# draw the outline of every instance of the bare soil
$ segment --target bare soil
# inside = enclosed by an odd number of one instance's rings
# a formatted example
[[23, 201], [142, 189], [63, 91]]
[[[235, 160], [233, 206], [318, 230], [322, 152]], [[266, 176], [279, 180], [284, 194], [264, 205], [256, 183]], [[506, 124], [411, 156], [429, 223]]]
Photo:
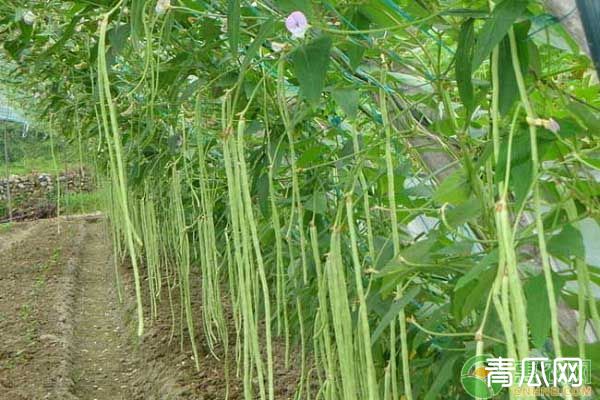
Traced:
[[74, 329], [73, 344], [76, 351], [73, 355], [72, 375], [74, 382], [72, 393], [79, 399], [129, 399], [128, 391], [130, 378], [135, 372], [135, 360], [131, 360], [128, 336], [124, 332], [124, 325], [120, 317], [120, 306], [114, 290], [115, 275], [112, 260], [111, 245], [107, 239], [103, 224], [98, 223], [86, 226], [81, 248], [74, 307]]
[[[116, 264], [122, 278], [122, 304], [118, 299], [115, 282], [115, 262], [105, 222], [97, 216], [71, 217], [16, 223], [0, 231], [0, 400], [73, 399], [117, 400], [124, 399], [179, 399], [218, 400], [243, 398], [243, 387], [235, 367], [235, 332], [232, 313], [225, 298], [224, 303], [229, 335], [229, 353], [220, 345], [211, 352], [205, 342], [201, 320], [202, 312], [200, 278], [197, 269], [192, 275], [193, 312], [195, 318], [201, 371], [196, 370], [189, 338], [183, 327], [178, 288], [173, 288], [168, 302], [168, 286], [164, 286], [157, 319], [150, 320], [149, 300], [144, 299], [147, 331], [141, 339], [136, 337], [135, 305], [131, 272], [125, 263]], [[296, 389], [299, 369], [296, 350], [288, 366], [284, 365], [283, 344], [274, 341], [276, 399], [292, 399]]]
[[74, 250], [78, 247], [71, 244], [78, 242], [78, 230], [73, 224], [63, 223], [59, 234], [56, 223], [46, 220], [33, 223], [17, 224], [0, 236], [0, 350], [0, 398], [8, 400], [58, 398], [69, 385], [69, 377], [67, 353], [70, 327], [69, 314], [73, 275], [67, 267], [68, 261], [75, 258]]

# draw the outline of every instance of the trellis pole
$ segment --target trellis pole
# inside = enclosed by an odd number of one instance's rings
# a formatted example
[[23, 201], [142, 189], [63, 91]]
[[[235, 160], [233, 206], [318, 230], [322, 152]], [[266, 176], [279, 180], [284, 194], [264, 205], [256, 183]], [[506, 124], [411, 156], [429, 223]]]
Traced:
[[8, 147], [9, 143], [8, 138], [8, 130], [6, 126], [3, 127], [4, 135], [4, 155], [5, 165], [6, 183], [6, 187], [7, 201], [9, 222], [12, 222], [12, 200], [10, 184], [10, 171], [9, 162]]

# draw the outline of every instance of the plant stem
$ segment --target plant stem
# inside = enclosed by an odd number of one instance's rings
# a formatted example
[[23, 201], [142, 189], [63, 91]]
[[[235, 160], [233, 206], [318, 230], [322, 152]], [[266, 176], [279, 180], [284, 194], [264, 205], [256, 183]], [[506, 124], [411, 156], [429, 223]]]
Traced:
[[[529, 128], [531, 147], [532, 173], [533, 179], [533, 195], [535, 218], [541, 262], [546, 284], [550, 309], [552, 340], [555, 352], [557, 357], [562, 357], [562, 353], [559, 332], [556, 298], [552, 278], [552, 274], [546, 244], [541, 207], [541, 197], [539, 187], [539, 158], [537, 140], [537, 129], [535, 125], [530, 123]], [[509, 36], [512, 62], [521, 100], [525, 108], [528, 120], [536, 119], [536, 115], [528, 97], [527, 90], [521, 68], [515, 35], [513, 29], [510, 29]], [[567, 398], [571, 398], [569, 394]]]

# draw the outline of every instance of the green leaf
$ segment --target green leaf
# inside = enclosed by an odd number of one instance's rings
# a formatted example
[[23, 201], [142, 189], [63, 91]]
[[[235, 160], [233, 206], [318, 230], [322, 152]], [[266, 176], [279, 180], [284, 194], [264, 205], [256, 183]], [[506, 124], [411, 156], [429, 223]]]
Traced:
[[515, 203], [514, 205], [515, 209], [519, 209], [528, 196], [533, 180], [533, 169], [531, 160], [526, 160], [511, 167], [510, 176], [510, 187], [513, 191], [515, 196]]
[[596, 219], [589, 217], [579, 221], [577, 225], [578, 228], [582, 233], [584, 240], [584, 244], [586, 257], [585, 261], [591, 266], [600, 267], [600, 246], [597, 245], [600, 240], [600, 225]]
[[323, 159], [325, 155], [328, 151], [328, 147], [318, 144], [316, 144], [303, 151], [301, 155], [298, 159], [296, 163], [297, 167], [302, 168], [307, 167], [311, 165], [316, 161], [320, 159]]
[[284, 13], [290, 13], [294, 11], [302, 11], [309, 18], [312, 14], [312, 8], [310, 0], [279, 0], [275, 3]]
[[131, 24], [121, 24], [116, 26], [108, 31], [108, 42], [110, 45], [109, 58], [113, 58], [120, 54], [124, 48], [130, 35], [131, 28]]
[[256, 37], [247, 50], [242, 63], [241, 68], [240, 76], [242, 76], [249, 65], [252, 59], [258, 52], [263, 43], [266, 39], [271, 33], [273, 29], [274, 25], [274, 20], [271, 18], [262, 24], [260, 29]]
[[475, 197], [471, 197], [466, 202], [455, 207], [449, 209], [446, 213], [445, 217], [448, 224], [452, 227], [456, 227], [462, 225], [467, 222], [477, 217], [481, 212], [481, 201]]
[[375, 269], [379, 270], [385, 267], [386, 264], [392, 259], [394, 255], [393, 244], [391, 239], [380, 236], [375, 236], [374, 239], [375, 255], [376, 259], [374, 263]]
[[480, 260], [477, 265], [472, 268], [456, 282], [454, 289], [456, 291], [464, 287], [469, 283], [480, 276], [483, 272], [487, 270], [490, 265], [497, 265], [498, 259], [498, 253], [497, 249], [494, 249]]
[[374, 344], [384, 331], [390, 324], [393, 320], [407, 304], [408, 304], [417, 296], [420, 291], [420, 287], [412, 287], [399, 299], [395, 300], [392, 304], [387, 312], [383, 317], [371, 337], [371, 343]]
[[176, 134], [169, 136], [169, 137], [167, 141], [170, 152], [173, 154], [179, 153], [179, 152], [181, 148], [182, 141], [182, 137], [180, 135]]
[[581, 259], [585, 259], [585, 249], [581, 232], [571, 224], [566, 224], [559, 233], [553, 236], [548, 242], [548, 251], [557, 257], [569, 260], [574, 257]]
[[448, 381], [455, 378], [454, 364], [457, 362], [460, 356], [458, 355], [451, 355], [446, 358], [442, 364], [439, 369], [439, 373], [435, 373], [435, 379], [429, 388], [423, 400], [434, 400], [442, 398], [441, 391]]
[[234, 59], [237, 58], [239, 42], [240, 28], [241, 19], [240, 0], [229, 0], [228, 7], [227, 24], [227, 28], [229, 39], [230, 48]]
[[519, 95], [517, 82], [512, 63], [510, 45], [508, 38], [506, 37], [499, 45], [499, 53], [498, 57], [499, 63], [498, 71], [499, 89], [499, 110], [500, 114], [505, 115], [509, 112], [512, 105]]
[[517, 18], [523, 14], [527, 6], [527, 0], [505, 0], [496, 5], [490, 17], [486, 22], [479, 33], [477, 42], [473, 53], [472, 66], [472, 70], [475, 71], [489, 55], [492, 51], [500, 42], [507, 33]]
[[326, 193], [322, 192], [316, 192], [304, 202], [304, 209], [311, 211], [316, 214], [326, 215], [328, 210], [327, 205], [327, 198]]
[[484, 9], [469, 9], [464, 8], [460, 9], [452, 9], [441, 11], [440, 15], [446, 16], [450, 16], [470, 18], [482, 18], [488, 16], [488, 11]]
[[499, 158], [499, 164], [497, 168], [496, 177], [499, 180], [503, 180], [506, 172], [506, 164], [507, 158], [509, 155], [512, 164], [521, 163], [530, 159], [531, 149], [530, 138], [526, 129], [518, 129], [513, 137], [512, 146], [510, 155], [508, 153], [509, 146], [508, 145], [508, 135], [505, 135], [502, 139]]
[[206, 7], [202, 6], [200, 2], [196, 0], [180, 0], [186, 7], [196, 11], [201, 12], [206, 11]]
[[200, 25], [199, 32], [201, 38], [204, 43], [203, 48], [209, 48], [213, 46], [218, 39], [221, 32], [221, 25], [215, 20], [211, 18], [204, 18], [200, 19], [199, 24]]
[[359, 95], [357, 90], [353, 88], [337, 88], [332, 91], [332, 95], [337, 104], [341, 107], [348, 117], [352, 119], [356, 117], [358, 111], [359, 99]]
[[438, 238], [435, 236], [430, 236], [424, 240], [420, 240], [415, 242], [411, 245], [401, 250], [399, 255], [393, 261], [388, 264], [388, 266], [394, 265], [403, 266], [407, 262], [411, 264], [423, 264], [432, 262], [432, 249], [438, 242]]
[[471, 62], [473, 55], [475, 41], [474, 26], [474, 19], [469, 18], [463, 22], [459, 36], [456, 57], [455, 71], [458, 89], [460, 97], [465, 107], [466, 113], [469, 118], [475, 106], [472, 79], [472, 73]]
[[[269, 180], [267, 173], [263, 173], [258, 177], [253, 184], [253, 193], [255, 194], [258, 205], [262, 215], [265, 217], [269, 217], [271, 213], [270, 204]], [[268, 167], [263, 168], [267, 169]]]
[[144, 6], [145, 0], [132, 0], [131, 5], [130, 18], [132, 37], [134, 40], [139, 41], [143, 37], [144, 33], [143, 19], [144, 17]]
[[33, 33], [33, 26], [25, 23], [26, 22], [20, 21], [19, 24], [20, 34], [21, 42], [22, 40], [24, 46], [27, 45], [30, 41], [32, 37]]
[[567, 105], [567, 110], [582, 123], [588, 129], [591, 134], [600, 134], [600, 116], [596, 113], [592, 112], [591, 109], [584, 104], [577, 102], [572, 102]]
[[354, 71], [357, 69], [361, 62], [364, 54], [367, 48], [361, 44], [350, 42], [348, 42], [341, 46], [349, 60], [350, 66]]
[[478, 275], [475, 282], [471, 282], [462, 287], [454, 292], [452, 303], [452, 314], [458, 321], [462, 321], [469, 313], [483, 303], [487, 297], [487, 295], [493, 284], [497, 273], [495, 268], [489, 268]]
[[[506, 115], [510, 110], [519, 95], [517, 82], [512, 62], [512, 57], [509, 38], [505, 37], [499, 45], [499, 110], [502, 115]], [[524, 76], [527, 73], [529, 65], [528, 39], [527, 37], [530, 25], [529, 20], [515, 25], [514, 30], [517, 43], [517, 50], [521, 67], [521, 71]]]
[[395, 8], [397, 5], [391, 1], [379, 0], [374, 0], [366, 2], [362, 2], [359, 9], [362, 14], [378, 27], [388, 27], [405, 22], [397, 14]]
[[64, 28], [64, 32], [60, 39], [49, 48], [43, 55], [43, 57], [48, 57], [58, 51], [62, 49], [66, 42], [74, 35], [75, 29], [81, 18], [81, 15], [75, 15], [71, 20], [68, 25]]
[[[352, 70], [356, 70], [360, 64], [366, 49], [364, 42], [367, 37], [365, 34], [357, 37], [353, 36], [349, 36], [348, 40], [338, 46], [339, 49], [343, 50], [348, 58], [349, 63]], [[352, 13], [345, 17], [347, 22], [347, 29], [354, 30], [368, 30], [371, 22], [365, 15], [356, 9], [354, 9]]]
[[595, 168], [599, 170], [600, 170], [600, 158], [593, 158], [585, 157], [581, 157], [582, 160], [591, 165]]
[[432, 235], [423, 240], [420, 240], [403, 249], [389, 261], [376, 277], [385, 279], [390, 276], [396, 277], [405, 275], [417, 270], [423, 269], [433, 272], [436, 267], [441, 268], [445, 268], [445, 266], [434, 264], [436, 257], [434, 249], [438, 242], [437, 235]]
[[329, 64], [332, 41], [330, 37], [326, 36], [322, 36], [310, 42], [295, 49], [290, 55], [292, 61], [294, 73], [300, 84], [300, 93], [309, 103], [314, 104], [319, 101], [324, 85], [326, 72]]
[[[551, 324], [550, 311], [548, 296], [544, 274], [540, 274], [529, 279], [525, 285], [524, 290], [527, 300], [527, 317], [530, 327], [533, 343], [537, 348], [541, 348], [544, 344], [549, 334]], [[565, 281], [553, 276], [553, 282], [555, 293], [559, 293]]]
[[542, 73], [542, 68], [541, 57], [537, 45], [531, 40], [528, 41], [529, 65], [530, 71], [537, 77], [541, 77]]
[[22, 49], [21, 46], [21, 41], [17, 39], [9, 41], [8, 40], [3, 42], [3, 47], [9, 54], [14, 60], [17, 60]]
[[465, 173], [463, 170], [457, 170], [440, 184], [433, 196], [434, 201], [439, 204], [449, 203], [456, 205], [466, 202], [469, 198], [471, 191], [469, 183]]

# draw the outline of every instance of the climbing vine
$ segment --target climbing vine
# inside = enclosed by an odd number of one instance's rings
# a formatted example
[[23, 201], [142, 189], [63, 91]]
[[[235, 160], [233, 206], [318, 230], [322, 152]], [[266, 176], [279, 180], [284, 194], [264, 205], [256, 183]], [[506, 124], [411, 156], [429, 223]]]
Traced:
[[[244, 382], [244, 398], [275, 399], [275, 357], [301, 356], [297, 398], [342, 399], [413, 399], [464, 398], [459, 369], [470, 356], [487, 354], [522, 359], [531, 355], [596, 357], [600, 325], [595, 284], [600, 278], [599, 173], [600, 89], [593, 65], [557, 20], [546, 13], [541, 2], [521, 0], [483, 1], [245, 1], [145, 0], [20, 2], [5, 0], [0, 5], [2, 83], [16, 92], [36, 94], [30, 118], [48, 123], [93, 154], [107, 191], [105, 210], [110, 218], [116, 254], [129, 258], [135, 281], [138, 337], [156, 318], [160, 302], [180, 301], [180, 311], [171, 307], [173, 326], [190, 342], [197, 370], [203, 368], [198, 343], [204, 340], [210, 350], [222, 345]], [[203, 302], [203, 315], [194, 315], [192, 304], [196, 297]], [[201, 281], [201, 293], [194, 293], [195, 279]], [[227, 323], [226, 310], [232, 310], [233, 323]]]

